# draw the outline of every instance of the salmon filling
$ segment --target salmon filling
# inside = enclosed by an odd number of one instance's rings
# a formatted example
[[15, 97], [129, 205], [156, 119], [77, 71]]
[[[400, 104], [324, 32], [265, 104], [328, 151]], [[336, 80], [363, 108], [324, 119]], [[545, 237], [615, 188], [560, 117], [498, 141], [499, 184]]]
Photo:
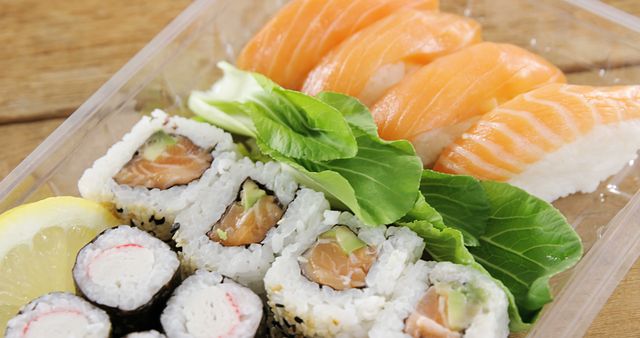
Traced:
[[308, 279], [321, 285], [329, 286], [336, 290], [343, 290], [351, 288], [361, 288], [366, 286], [365, 277], [378, 256], [375, 247], [367, 245], [345, 226], [339, 226], [320, 235], [316, 243], [302, 255], [304, 259], [301, 265], [302, 272]]
[[276, 226], [277, 222], [282, 218], [284, 211], [275, 196], [268, 195], [266, 191], [259, 188], [257, 184], [250, 180], [243, 182], [239, 200], [230, 205], [225, 213], [220, 220], [212, 228], [207, 234], [211, 240], [218, 242], [225, 246], [243, 246], [262, 242], [266, 237], [269, 230]]
[[130, 186], [140, 186], [150, 189], [167, 189], [174, 186], [187, 184], [199, 178], [211, 165], [213, 158], [210, 152], [196, 145], [189, 138], [179, 135], [170, 135], [160, 130], [152, 135], [136, 152], [131, 160], [114, 176], [114, 180], [119, 184]]
[[479, 309], [473, 300], [463, 293], [448, 287], [431, 286], [420, 300], [413, 313], [406, 319], [404, 332], [415, 338], [459, 338], [464, 334], [464, 330], [471, 325], [471, 321]]

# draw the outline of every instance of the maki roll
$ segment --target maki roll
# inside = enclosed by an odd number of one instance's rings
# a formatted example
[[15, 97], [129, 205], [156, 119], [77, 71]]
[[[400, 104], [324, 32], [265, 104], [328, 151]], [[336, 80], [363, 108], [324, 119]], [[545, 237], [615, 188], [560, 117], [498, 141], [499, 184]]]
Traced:
[[366, 227], [352, 214], [330, 211], [325, 213], [325, 231], [309, 240], [291, 245], [275, 261], [264, 278], [269, 306], [275, 319], [272, 325], [287, 335], [301, 335], [311, 337], [364, 337], [391, 295], [404, 268], [419, 258], [424, 247], [422, 239], [405, 227]]
[[105, 231], [79, 251], [73, 270], [73, 276], [78, 292], [96, 305], [104, 309], [111, 315], [116, 333], [128, 332], [154, 328], [165, 301], [169, 296], [173, 288], [179, 281], [179, 261], [176, 253], [171, 250], [167, 244], [145, 232], [133, 227], [120, 226]]
[[38, 298], [25, 305], [16, 316], [8, 322], [4, 338], [37, 338], [41, 337], [56, 338], [109, 338], [111, 331], [111, 324], [108, 315], [102, 310], [96, 307], [79, 297], [68, 293], [51, 293]]
[[95, 161], [92, 167], [85, 171], [78, 184], [81, 195], [86, 198], [110, 204], [124, 219], [164, 240], [170, 239], [173, 221], [177, 213], [191, 204], [196, 191], [216, 180], [219, 176], [217, 165], [224, 166], [226, 162], [233, 161], [236, 153], [231, 152], [234, 146], [230, 135], [211, 125], [175, 116], [170, 117], [160, 110], [155, 110], [150, 117], [143, 117], [123, 139], [111, 147], [105, 156]]
[[459, 337], [471, 338], [476, 337], [488, 338], [495, 337], [507, 337], [509, 333], [508, 301], [504, 291], [488, 276], [470, 267], [446, 262], [439, 263], [420, 261], [407, 269], [398, 283], [393, 298], [380, 313], [376, 322], [368, 335], [373, 338], [382, 338], [395, 337], [399, 338], [442, 337], [452, 338]]
[[263, 307], [260, 298], [249, 289], [217, 273], [198, 270], [195, 274], [187, 278], [174, 292], [161, 316], [162, 326], [168, 337], [180, 337], [203, 338], [212, 336], [233, 338], [254, 337], [261, 321], [263, 313]]
[[298, 187], [289, 174], [285, 173], [280, 164], [273, 162], [255, 164], [245, 158], [231, 165], [227, 173], [210, 188], [202, 190], [197, 202], [176, 217], [177, 230], [174, 239], [177, 246], [181, 248], [184, 265], [188, 269], [205, 269], [215, 271], [229, 277], [259, 293], [264, 293], [263, 280], [264, 275], [276, 256], [284, 247], [310, 232], [316, 231], [323, 212], [330, 207], [323, 194], [306, 189], [297, 191]]
[[123, 338], [165, 338], [167, 337], [163, 334], [155, 330], [149, 330], [151, 331], [134, 332], [127, 335]]

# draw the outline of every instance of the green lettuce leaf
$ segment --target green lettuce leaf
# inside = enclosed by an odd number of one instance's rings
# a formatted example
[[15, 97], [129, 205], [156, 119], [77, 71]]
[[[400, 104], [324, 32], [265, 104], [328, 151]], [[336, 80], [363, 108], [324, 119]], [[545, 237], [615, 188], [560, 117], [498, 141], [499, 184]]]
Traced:
[[260, 93], [264, 93], [265, 89], [256, 79], [255, 74], [242, 71], [225, 62], [221, 62], [217, 66], [223, 70], [224, 74], [223, 78], [215, 84], [210, 90], [205, 92], [199, 91], [192, 92], [188, 101], [188, 107], [198, 115], [207, 121], [233, 133], [246, 136], [252, 137], [256, 136], [255, 128], [252, 119], [242, 104], [251, 101]]
[[495, 278], [500, 280], [513, 294], [521, 316], [525, 322], [534, 322], [542, 306], [552, 300], [549, 280], [552, 276], [573, 266], [582, 257], [582, 245], [579, 237], [561, 213], [548, 203], [533, 196], [520, 189], [505, 183], [484, 181], [482, 185], [486, 192], [491, 205], [490, 217], [484, 234], [479, 237], [480, 246], [468, 248], [477, 261]]
[[404, 223], [409, 223], [415, 221], [427, 221], [438, 229], [442, 229], [446, 227], [443, 219], [440, 213], [427, 203], [423, 195], [419, 193], [416, 201], [412, 209], [411, 209], [397, 222]]
[[430, 222], [421, 220], [405, 223], [397, 223], [400, 225], [408, 227], [425, 240], [425, 249], [432, 258], [437, 261], [447, 261], [459, 264], [470, 265], [474, 263], [474, 259], [465, 246], [463, 242], [463, 236], [461, 232], [455, 229], [447, 227], [439, 229]]
[[529, 330], [537, 318], [529, 322], [524, 322], [519, 312], [518, 307], [515, 301], [515, 298], [511, 291], [500, 280], [495, 278], [480, 264], [474, 261], [470, 266], [492, 278], [495, 283], [504, 291], [507, 297], [508, 303], [508, 312], [510, 321], [509, 322], [509, 327], [511, 332], [523, 332]]
[[359, 129], [375, 137], [378, 137], [377, 127], [368, 108], [355, 98], [342, 94], [330, 92], [321, 92], [315, 97], [318, 99], [332, 106], [342, 113], [345, 118], [350, 125]]
[[495, 278], [481, 265], [476, 262], [474, 257], [465, 246], [463, 242], [463, 236], [461, 232], [452, 228], [439, 229], [428, 221], [415, 221], [396, 224], [408, 227], [425, 240], [425, 250], [435, 261], [445, 261], [470, 266], [492, 278], [504, 291], [509, 302], [508, 309], [510, 320], [509, 326], [511, 331], [516, 332], [520, 332], [528, 330], [532, 324], [523, 322], [519, 312], [513, 295], [509, 289], [500, 280]]
[[348, 208], [366, 224], [372, 226], [391, 223], [399, 219], [411, 209], [415, 202], [422, 168], [422, 164], [412, 147], [407, 141], [386, 142], [362, 131], [354, 130], [358, 147], [358, 153], [352, 158], [323, 161], [310, 161], [287, 158], [266, 148], [262, 150], [278, 161], [284, 162], [299, 171], [298, 180], [301, 184], [325, 193], [329, 198], [334, 206], [344, 206]]
[[271, 160], [271, 158], [260, 151], [259, 147], [258, 147], [256, 139], [249, 138], [240, 141], [236, 140], [237, 150], [239, 153], [255, 162], [259, 161], [262, 162], [267, 162]]
[[189, 100], [190, 108], [210, 122], [235, 133], [256, 138], [271, 148], [288, 157], [320, 161], [353, 157], [358, 150], [355, 138], [348, 124], [342, 116], [341, 112], [317, 99], [295, 91], [283, 89], [261, 75], [238, 70], [223, 62], [220, 66], [224, 71], [224, 77], [207, 92], [194, 92]]
[[426, 169], [423, 173], [421, 182], [420, 189], [427, 202], [441, 214], [446, 225], [462, 232], [466, 246], [479, 246], [478, 237], [484, 233], [489, 216], [490, 207], [488, 198], [480, 182], [471, 176], [445, 174]]
[[255, 138], [260, 151], [274, 159], [286, 164], [295, 171], [298, 182], [311, 188], [325, 192], [334, 207], [348, 208], [366, 224], [372, 226], [392, 223], [407, 213], [412, 207], [416, 198], [422, 170], [422, 164], [409, 141], [384, 141], [378, 137], [375, 124], [367, 108], [355, 99], [336, 93], [322, 93], [316, 98], [297, 92], [283, 89], [265, 77], [257, 74], [241, 71], [228, 64], [220, 64], [226, 75], [207, 92], [194, 92], [190, 98], [190, 106], [197, 114], [227, 130]]
[[355, 138], [348, 124], [342, 117], [340, 111], [314, 98], [298, 92], [277, 88], [268, 95], [260, 95], [261, 106], [256, 105], [256, 109], [251, 111], [251, 116], [258, 132], [257, 139], [282, 154], [290, 157], [318, 161], [352, 157], [357, 153], [358, 149]]
[[[425, 249], [435, 260], [470, 265], [492, 276], [506, 292], [509, 300], [510, 329], [515, 332], [527, 330], [538, 317], [543, 306], [552, 300], [549, 279], [574, 265], [582, 256], [582, 245], [579, 237], [558, 210], [549, 204], [509, 184], [496, 182], [479, 182], [465, 176], [455, 179], [449, 175], [425, 171], [421, 185], [421, 191], [425, 196], [425, 201], [417, 200], [413, 208], [399, 223], [412, 229], [425, 240]], [[452, 218], [446, 215], [456, 211], [455, 206], [461, 210], [465, 220], [486, 219], [483, 233], [477, 235], [478, 245], [471, 247], [465, 247], [466, 238], [457, 227], [467, 227], [463, 224], [449, 228]], [[483, 191], [490, 210], [486, 211], [484, 207], [467, 208], [466, 205], [482, 206], [482, 195], [477, 192], [478, 185]], [[440, 213], [446, 227], [442, 228], [434, 211]], [[474, 186], [469, 194], [461, 193], [470, 186]], [[441, 197], [428, 192], [440, 191]], [[456, 201], [449, 201], [451, 206], [446, 205], [449, 197]]]

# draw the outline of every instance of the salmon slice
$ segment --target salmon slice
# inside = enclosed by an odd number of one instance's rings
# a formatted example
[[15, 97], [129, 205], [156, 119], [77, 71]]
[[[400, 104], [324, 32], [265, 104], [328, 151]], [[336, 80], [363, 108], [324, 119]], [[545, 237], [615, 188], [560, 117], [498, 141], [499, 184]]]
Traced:
[[372, 105], [389, 88], [398, 82], [408, 73], [442, 56], [474, 43], [481, 42], [481, 26], [472, 19], [446, 13], [420, 11], [413, 9], [402, 9], [375, 23], [355, 34], [331, 51], [309, 75], [302, 90], [311, 95], [315, 95], [322, 91], [338, 92], [357, 97], [365, 104]]
[[179, 135], [166, 135], [162, 137], [171, 137], [173, 141], [162, 148], [160, 154], [154, 154], [154, 159], [144, 156], [146, 150], [157, 145], [155, 133], [141, 146], [133, 157], [114, 177], [116, 183], [134, 187], [139, 186], [151, 189], [167, 189], [174, 186], [187, 184], [199, 178], [211, 165], [213, 158], [210, 152], [196, 145], [186, 137]]
[[461, 334], [448, 328], [447, 314], [447, 305], [446, 297], [440, 296], [434, 287], [430, 287], [420, 300], [416, 308], [405, 321], [405, 327], [404, 332], [414, 338], [460, 338]]
[[243, 69], [262, 73], [282, 86], [290, 89], [299, 90], [308, 74], [329, 51], [354, 33], [387, 16], [400, 8], [410, 7], [422, 10], [437, 10], [438, 0], [293, 0], [280, 10], [246, 45], [237, 59], [237, 66]]
[[321, 235], [317, 242], [308, 250], [303, 255], [304, 259], [301, 265], [303, 274], [310, 280], [321, 285], [326, 285], [331, 287], [336, 290], [343, 290], [351, 288], [359, 288], [367, 286], [365, 280], [368, 272], [377, 258], [377, 252], [374, 246], [365, 245], [347, 254], [336, 238], [325, 238]]
[[240, 246], [263, 242], [268, 232], [274, 227], [281, 218], [284, 212], [274, 196], [263, 196], [247, 211], [239, 202], [235, 202], [230, 206], [220, 222], [216, 224], [208, 234], [210, 239], [219, 242], [225, 246]]
[[436, 163], [435, 170], [451, 173], [472, 175], [478, 178], [505, 181], [520, 187], [541, 198], [551, 201], [577, 191], [588, 192], [595, 190], [600, 181], [619, 171], [631, 160], [635, 158], [640, 145], [640, 86], [595, 87], [571, 85], [553, 84], [521, 95], [486, 114], [474, 125], [443, 151]]
[[381, 137], [389, 140], [408, 139], [413, 143], [425, 166], [429, 166], [434, 162], [441, 150], [463, 132], [478, 118], [498, 105], [505, 102], [522, 93], [550, 83], [565, 83], [565, 77], [560, 70], [539, 56], [513, 45], [482, 42], [438, 59], [410, 75], [390, 90], [372, 107], [372, 113], [378, 126]]

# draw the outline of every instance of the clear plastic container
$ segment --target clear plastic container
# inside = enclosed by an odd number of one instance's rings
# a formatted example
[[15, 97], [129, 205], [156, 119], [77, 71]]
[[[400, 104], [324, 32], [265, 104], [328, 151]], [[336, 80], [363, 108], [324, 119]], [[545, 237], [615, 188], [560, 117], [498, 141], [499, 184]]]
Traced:
[[[78, 195], [76, 183], [82, 172], [114, 143], [144, 114], [157, 106], [175, 114], [189, 114], [184, 104], [191, 90], [208, 88], [220, 75], [214, 64], [223, 59], [233, 61], [240, 48], [285, 0], [250, 1], [200, 0], [194, 2], [92, 96], [9, 175], [0, 184], [0, 212], [22, 203], [53, 195]], [[572, 83], [599, 85], [628, 84], [640, 82], [640, 50], [640, 19], [593, 0], [442, 0], [441, 9], [477, 18], [483, 25], [485, 39], [517, 44], [542, 55], [563, 69]], [[640, 164], [631, 163], [626, 169], [602, 184], [597, 192], [571, 196], [555, 203], [564, 213], [583, 239], [586, 253], [576, 268], [553, 279], [556, 300], [545, 309], [542, 317], [529, 334], [533, 337], [574, 337], [582, 336], [620, 280], [640, 254], [640, 195], [636, 194], [640, 187]]]

